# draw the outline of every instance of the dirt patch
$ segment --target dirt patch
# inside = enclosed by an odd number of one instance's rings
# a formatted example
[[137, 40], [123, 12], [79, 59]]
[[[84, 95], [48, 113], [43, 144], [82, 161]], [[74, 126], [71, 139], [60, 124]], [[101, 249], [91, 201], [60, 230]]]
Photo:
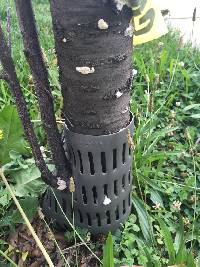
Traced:
[[[33, 226], [39, 238], [43, 244], [51, 258], [55, 266], [56, 267], [62, 267], [67, 266], [58, 248], [55, 243], [56, 238], [57, 243], [62, 251], [65, 259], [69, 262], [70, 266], [75, 266], [76, 262], [76, 252], [78, 257], [78, 263], [80, 267], [96, 267], [100, 266], [100, 265], [91, 253], [85, 246], [85, 245], [77, 240], [77, 246], [74, 245], [73, 241], [69, 241], [63, 232], [56, 230], [51, 227], [52, 230], [49, 229], [43, 220], [42, 220], [37, 216], [32, 222], [32, 226]], [[17, 264], [21, 267], [45, 267], [46, 262], [42, 254], [26, 225], [21, 224], [17, 227], [15, 232], [11, 234], [8, 238], [9, 248], [8, 256]], [[98, 257], [101, 257], [101, 248], [100, 250], [95, 252]]]

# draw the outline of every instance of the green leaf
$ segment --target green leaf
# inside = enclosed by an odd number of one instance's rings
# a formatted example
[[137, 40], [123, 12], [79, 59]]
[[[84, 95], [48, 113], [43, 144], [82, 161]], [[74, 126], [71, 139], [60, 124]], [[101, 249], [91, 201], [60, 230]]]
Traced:
[[186, 92], [188, 94], [189, 87], [190, 77], [187, 70], [182, 68], [181, 69], [182, 74], [185, 79], [184, 78], [185, 82], [185, 86]]
[[27, 154], [27, 151], [25, 145], [25, 140], [23, 136], [23, 129], [17, 112], [15, 107], [13, 106], [6, 106], [0, 113], [0, 128], [3, 132], [3, 138], [0, 142], [0, 165], [3, 165], [11, 161], [10, 157], [9, 152], [13, 150], [18, 152], [22, 154]]
[[[38, 206], [38, 202], [37, 198], [31, 197], [27, 197], [25, 198], [19, 201], [19, 202], [21, 206], [29, 220], [32, 220], [35, 215], [37, 211]], [[21, 216], [20, 212], [17, 210], [16, 209], [13, 213], [12, 219], [13, 223], [24, 223], [24, 221], [22, 217]]]
[[[182, 219], [181, 215], [177, 216], [179, 217], [179, 226], [176, 232], [175, 242], [175, 246], [176, 252], [178, 252], [179, 255], [179, 252], [183, 249], [185, 241], [184, 225], [183, 219]], [[180, 262], [175, 262], [178, 263]]]
[[34, 163], [35, 162], [33, 158], [28, 159], [24, 160], [21, 154], [17, 153], [18, 152], [11, 151], [9, 154], [12, 161], [11, 161], [3, 166], [2, 169], [5, 175], [7, 175], [11, 176], [12, 174], [13, 173], [17, 171], [17, 170], [26, 169], [29, 167], [30, 163]]
[[198, 254], [198, 258], [197, 267], [200, 267], [200, 251]]
[[192, 267], [196, 267], [196, 265], [193, 254], [192, 255], [192, 251], [191, 250], [188, 254], [187, 262], [187, 266]]
[[193, 104], [186, 106], [183, 110], [184, 112], [188, 111], [192, 109], [198, 109], [200, 106], [200, 104]]
[[146, 163], [146, 162], [150, 163], [155, 161], [167, 159], [170, 156], [178, 156], [176, 155], [180, 152], [176, 152], [160, 151], [162, 152], [158, 151], [154, 151], [153, 153], [153, 151], [149, 152], [148, 150], [148, 154], [143, 155], [142, 157], [142, 161]]
[[[41, 178], [41, 174], [39, 170], [35, 165], [36, 164], [32, 164], [26, 169], [22, 169], [17, 171], [12, 174], [12, 178], [14, 178], [16, 182], [16, 185], [13, 186], [14, 191], [16, 196], [20, 197], [29, 196], [35, 197], [41, 194], [46, 190], [47, 186], [42, 180]], [[50, 165], [51, 169], [53, 168], [53, 165]]]
[[113, 246], [113, 242], [112, 235], [110, 232], [106, 241], [106, 243], [103, 250], [103, 267], [114, 267], [114, 263]]
[[162, 208], [164, 206], [162, 198], [160, 194], [157, 190], [155, 190], [152, 188], [149, 189], [149, 190], [151, 197], [150, 198], [154, 204], [158, 204], [157, 203], [161, 204]]
[[143, 249], [146, 257], [147, 257], [148, 263], [147, 261], [148, 265], [146, 266], [151, 267], [155, 267], [155, 264], [152, 256], [149, 252], [148, 248], [144, 246], [143, 245]]
[[200, 119], [200, 114], [194, 114], [189, 117], [196, 119]]
[[11, 226], [12, 226], [13, 220], [12, 219], [12, 215], [10, 213], [6, 213], [6, 215], [1, 218], [0, 223], [0, 227]]
[[135, 224], [132, 225], [132, 230], [136, 232], [139, 232], [140, 230], [140, 228]]
[[0, 191], [0, 205], [4, 207], [8, 205], [10, 203], [11, 197], [9, 193], [6, 189], [1, 188]]
[[184, 223], [181, 215], [180, 214], [178, 215], [179, 219], [179, 225], [178, 229], [176, 233], [175, 242], [175, 248], [177, 253], [176, 258], [176, 262], [174, 262], [178, 265], [182, 265], [187, 259], [187, 251], [185, 245], [186, 236], [184, 230]]
[[174, 264], [175, 262], [175, 251], [172, 237], [170, 232], [167, 226], [164, 222], [164, 221], [159, 218], [158, 219], [160, 225], [161, 231], [161, 232], [164, 238], [164, 240], [169, 256], [169, 264]]
[[142, 201], [134, 194], [132, 198], [134, 206], [137, 212], [140, 225], [143, 235], [146, 241], [150, 244], [154, 244], [154, 238], [152, 225], [149, 219], [149, 216]]
[[146, 183], [150, 186], [155, 190], [163, 193], [165, 193], [167, 192], [158, 185], [156, 183], [154, 180], [144, 176], [144, 174], [143, 176], [141, 172], [140, 174], [142, 177], [145, 183]]

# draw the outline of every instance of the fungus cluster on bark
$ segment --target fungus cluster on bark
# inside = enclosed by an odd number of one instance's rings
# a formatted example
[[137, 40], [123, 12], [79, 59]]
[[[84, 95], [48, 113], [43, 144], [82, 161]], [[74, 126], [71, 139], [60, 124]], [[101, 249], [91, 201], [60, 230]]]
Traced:
[[[50, 4], [59, 70], [59, 76], [64, 103], [63, 111], [67, 127], [74, 132], [90, 135], [102, 135], [116, 132], [127, 126], [130, 121], [129, 107], [132, 72], [131, 65], [132, 45], [131, 30], [129, 25], [132, 15], [132, 10], [128, 7], [131, 0], [106, 0], [101, 1], [97, 0], [50, 0]], [[30, 144], [37, 165], [45, 182], [54, 187], [64, 189], [69, 186], [69, 182], [72, 172], [70, 163], [66, 156], [56, 122], [52, 92], [48, 78], [48, 73], [42, 55], [31, 0], [15, 0], [16, 8], [23, 39], [25, 56], [30, 67], [40, 109], [42, 123], [45, 130], [53, 161], [56, 167], [56, 173], [51, 173], [44, 160], [34, 130], [19, 81], [17, 76], [9, 45], [7, 42], [0, 22], [0, 61], [3, 68], [3, 72], [0, 77], [8, 82], [10, 89], [15, 101], [24, 129], [25, 134]], [[114, 11], [113, 4], [116, 6]]]

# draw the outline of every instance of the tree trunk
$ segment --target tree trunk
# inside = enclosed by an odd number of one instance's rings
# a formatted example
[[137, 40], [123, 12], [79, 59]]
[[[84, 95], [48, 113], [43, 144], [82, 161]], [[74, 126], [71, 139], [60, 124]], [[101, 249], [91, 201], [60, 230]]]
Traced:
[[[130, 91], [132, 75], [131, 65], [132, 53], [132, 38], [124, 33], [129, 26], [132, 15], [131, 9], [126, 6], [119, 13], [111, 0], [50, 0], [57, 55], [59, 68], [60, 80], [64, 101], [64, 105], [63, 109], [66, 123], [70, 130], [79, 133], [93, 135], [100, 135], [114, 133], [127, 126], [130, 121], [129, 103], [130, 101]], [[103, 18], [104, 29], [98, 26], [98, 22]], [[83, 66], [92, 73], [86, 74], [82, 74]]]

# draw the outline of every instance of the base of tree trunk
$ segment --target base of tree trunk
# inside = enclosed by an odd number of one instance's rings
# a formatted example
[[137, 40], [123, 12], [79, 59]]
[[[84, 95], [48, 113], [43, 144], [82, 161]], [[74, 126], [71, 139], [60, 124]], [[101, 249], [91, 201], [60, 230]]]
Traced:
[[[94, 234], [102, 233], [106, 234], [110, 231], [115, 231], [124, 221], [129, 215], [131, 211], [131, 200], [132, 178], [131, 172], [132, 160], [132, 152], [133, 146], [131, 142], [131, 138], [134, 128], [134, 121], [132, 116], [131, 121], [127, 127], [114, 134], [98, 136], [94, 136], [79, 134], [73, 132], [66, 128], [65, 135], [66, 143], [68, 147], [73, 170], [73, 175], [75, 182], [75, 190], [72, 203], [72, 193], [64, 192], [58, 190], [54, 190], [56, 199], [50, 187], [47, 191], [43, 202], [44, 212], [48, 218], [54, 219], [63, 229], [69, 226], [64, 215], [64, 213], [71, 222], [72, 220], [74, 211], [75, 224], [80, 227], [86, 228]], [[56, 197], [61, 205], [57, 203]]]

